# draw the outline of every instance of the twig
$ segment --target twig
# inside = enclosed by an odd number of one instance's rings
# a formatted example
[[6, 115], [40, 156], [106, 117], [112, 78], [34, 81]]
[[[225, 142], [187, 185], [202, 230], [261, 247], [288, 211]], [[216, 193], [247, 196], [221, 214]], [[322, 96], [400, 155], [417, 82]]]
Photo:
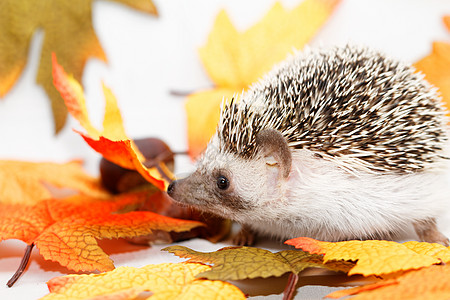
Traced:
[[169, 94], [173, 96], [180, 97], [185, 97], [195, 92], [194, 91], [190, 91], [186, 90], [184, 91], [179, 90], [175, 90], [171, 89], [170, 91], [169, 89]]
[[25, 270], [28, 264], [34, 244], [30, 244], [29, 246], [28, 244], [25, 250], [25, 253], [23, 257], [19, 267], [15, 273], [7, 283], [8, 288], [9, 287], [12, 287], [17, 280], [18, 280]]
[[189, 154], [187, 150], [183, 150], [185, 151], [176, 151], [172, 153], [175, 155], [188, 155]]
[[164, 171], [160, 164], [156, 165], [156, 168], [162, 177], [168, 181], [170, 183], [172, 183], [173, 179]]

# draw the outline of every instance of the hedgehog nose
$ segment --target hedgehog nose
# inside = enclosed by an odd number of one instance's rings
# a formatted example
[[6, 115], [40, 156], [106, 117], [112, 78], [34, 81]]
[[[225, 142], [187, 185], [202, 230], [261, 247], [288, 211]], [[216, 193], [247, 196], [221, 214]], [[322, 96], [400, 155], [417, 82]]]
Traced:
[[169, 185], [167, 189], [167, 193], [170, 195], [172, 195], [175, 190], [175, 185], [177, 181], [175, 180], [173, 181], [169, 184]]

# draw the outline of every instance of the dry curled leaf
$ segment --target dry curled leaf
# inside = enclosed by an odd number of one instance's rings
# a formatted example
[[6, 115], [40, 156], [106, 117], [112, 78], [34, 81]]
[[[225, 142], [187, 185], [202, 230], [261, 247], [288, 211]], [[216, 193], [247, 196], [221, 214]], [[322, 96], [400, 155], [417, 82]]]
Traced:
[[83, 194], [96, 197], [106, 197], [110, 194], [102, 188], [98, 179], [90, 176], [84, 172], [81, 165], [81, 161], [73, 161], [62, 164], [47, 162], [40, 163], [20, 161], [0, 161], [0, 203], [20, 203], [29, 204], [52, 197], [51, 193], [45, 184], [49, 184], [55, 187], [62, 188], [69, 188], [80, 192]]
[[110, 258], [97, 244], [97, 239], [131, 237], [149, 234], [154, 230], [177, 231], [186, 231], [203, 224], [199, 222], [174, 219], [145, 211], [122, 213], [113, 213], [129, 205], [135, 205], [144, 201], [148, 196], [147, 191], [138, 193], [122, 194], [109, 201], [94, 199], [78, 195], [63, 199], [53, 199], [41, 201], [33, 205], [0, 204], [0, 241], [10, 239], [19, 239], [30, 245], [34, 245], [38, 248], [40, 253], [45, 259], [55, 261], [68, 268], [77, 271], [92, 271], [96, 270], [103, 271], [112, 270], [114, 266]]
[[219, 109], [222, 99], [230, 99], [235, 95], [239, 94], [271, 69], [274, 64], [284, 59], [294, 49], [301, 49], [309, 41], [325, 22], [340, 0], [304, 0], [296, 7], [290, 10], [285, 9], [278, 1], [260, 21], [244, 32], [240, 32], [234, 27], [225, 11], [221, 11], [217, 17], [206, 44], [199, 51], [200, 58], [208, 74], [215, 85], [214, 89], [197, 92], [189, 96], [186, 105], [188, 129], [188, 137], [190, 155], [194, 157], [203, 151], [214, 132], [219, 118]]
[[350, 275], [357, 274], [361, 274], [365, 276], [388, 274], [412, 269], [416, 269], [450, 260], [450, 249], [438, 244], [433, 244], [421, 242], [409, 242], [402, 244], [396, 242], [377, 240], [355, 241], [333, 242], [324, 242], [305, 237], [301, 237], [285, 241], [285, 243], [296, 247], [314, 254], [320, 254], [324, 255], [324, 262], [338, 260], [355, 261], [356, 265], [347, 273]]
[[[85, 64], [91, 56], [106, 61], [105, 55], [92, 25], [92, 0], [84, 0], [75, 2], [67, 0], [49, 0], [43, 1], [21, 0], [1, 0], [0, 8], [0, 97], [4, 96], [11, 88], [17, 80], [26, 65], [31, 38], [37, 29], [42, 29], [45, 33], [37, 77], [37, 82], [44, 87], [51, 101], [55, 125], [55, 131], [58, 132], [65, 124], [67, 111], [61, 97], [52, 84], [51, 52], [55, 52], [58, 56], [62, 65], [73, 73], [77, 80], [81, 80]], [[150, 0], [111, 0], [129, 6], [144, 12], [156, 15], [156, 8]]]
[[450, 265], [436, 265], [416, 270], [410, 271], [394, 279], [383, 280], [379, 282], [372, 284], [360, 286], [349, 289], [336, 291], [326, 296], [330, 298], [339, 298], [351, 295], [358, 295], [350, 299], [367, 300], [383, 299], [398, 300], [408, 299], [433, 300], [445, 300], [450, 299]]
[[151, 292], [151, 298], [149, 293], [143, 295], [138, 299], [161, 299], [165, 300], [176, 299], [246, 299], [245, 295], [236, 287], [227, 282], [196, 279], [196, 275], [211, 268], [206, 265], [194, 263], [179, 263], [177, 264], [165, 263], [164, 264], [150, 265], [141, 268], [125, 267], [119, 267], [113, 271], [101, 274], [91, 275], [72, 275], [54, 278], [47, 283], [50, 293], [41, 300], [62, 299], [113, 299], [107, 296], [113, 295], [115, 299], [136, 299], [136, 296], [144, 292]]
[[[117, 100], [110, 90], [104, 86], [103, 88], [106, 104], [103, 126], [103, 130], [98, 130], [92, 125], [87, 112], [83, 90], [80, 84], [71, 76], [66, 74], [64, 70], [58, 63], [54, 54], [53, 56], [53, 76], [55, 86], [60, 93], [65, 102], [69, 112], [80, 124], [86, 131], [86, 133], [78, 132], [89, 145], [96, 151], [103, 155], [103, 157], [116, 164], [124, 168], [138, 171], [145, 179], [160, 189], [165, 190], [173, 175], [163, 162], [159, 162], [157, 166], [148, 168], [143, 164], [145, 157], [131, 139], [126, 135], [121, 115], [117, 105]], [[162, 174], [158, 169], [163, 171]]]

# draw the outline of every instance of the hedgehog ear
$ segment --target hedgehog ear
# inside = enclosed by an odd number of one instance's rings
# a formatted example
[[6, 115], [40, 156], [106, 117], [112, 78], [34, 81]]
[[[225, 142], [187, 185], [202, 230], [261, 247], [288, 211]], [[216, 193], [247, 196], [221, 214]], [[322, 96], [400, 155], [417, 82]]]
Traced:
[[279, 168], [283, 177], [283, 178], [287, 178], [290, 172], [292, 163], [292, 157], [290, 149], [286, 140], [280, 132], [276, 130], [267, 128], [260, 131], [256, 136], [256, 144], [258, 149], [264, 157], [266, 159], [266, 163], [270, 165], [278, 165]]

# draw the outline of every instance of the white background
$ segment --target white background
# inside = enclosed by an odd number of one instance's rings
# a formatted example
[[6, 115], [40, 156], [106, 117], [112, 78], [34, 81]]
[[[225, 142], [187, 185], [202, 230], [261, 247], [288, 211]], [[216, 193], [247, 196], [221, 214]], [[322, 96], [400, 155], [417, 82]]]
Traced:
[[[184, 1], [178, 0], [154, 0], [159, 12], [158, 18], [137, 12], [120, 4], [97, 0], [93, 6], [93, 18], [94, 26], [108, 59], [108, 65], [96, 60], [89, 60], [84, 73], [83, 79], [89, 112], [96, 124], [100, 124], [104, 105], [101, 87], [102, 80], [113, 90], [118, 99], [127, 132], [132, 138], [149, 137], [158, 137], [166, 141], [174, 151], [186, 150], [186, 128], [183, 104], [184, 98], [169, 95], [169, 90], [192, 91], [213, 86], [203, 69], [196, 50], [204, 44], [215, 17], [221, 8], [225, 8], [238, 29], [246, 29], [260, 19], [273, 4], [272, 0], [241, 1], [197, 0]], [[324, 27], [309, 45], [327, 45], [353, 43], [369, 45], [383, 51], [391, 56], [409, 62], [414, 62], [431, 52], [432, 41], [439, 40], [450, 41], [450, 35], [443, 26], [442, 16], [450, 13], [450, 0], [343, 0]], [[98, 174], [97, 166], [99, 158], [71, 128], [80, 128], [73, 119], [69, 118], [66, 126], [59, 135], [54, 136], [50, 105], [42, 88], [35, 84], [39, 56], [44, 34], [39, 31], [33, 38], [27, 66], [15, 86], [0, 102], [0, 159], [13, 159], [61, 162], [81, 158], [86, 161], [85, 167], [93, 176]], [[17, 241], [5, 241], [0, 243], [0, 299], [36, 299], [48, 293], [45, 282], [53, 277], [68, 274], [67, 270], [54, 263], [44, 261], [34, 250], [28, 270], [12, 289], [6, 288], [5, 283], [12, 275], [19, 264], [25, 245]], [[105, 244], [117, 266], [143, 266], [149, 263], [182, 261], [158, 250], [162, 247], [147, 248], [132, 246], [120, 241], [116, 243], [109, 242]], [[331, 285], [339, 284], [344, 279], [334, 275], [317, 275], [313, 270], [300, 280], [307, 286], [299, 289], [296, 299], [319, 299], [334, 289], [314, 285], [327, 283]], [[280, 286], [274, 293], [281, 293], [286, 278], [267, 281], [241, 282], [247, 293], [263, 287]], [[181, 243], [197, 250], [211, 251], [222, 247], [228, 243], [214, 245], [202, 240], [193, 240]], [[188, 172], [194, 168], [188, 159], [182, 157], [177, 159], [177, 174]], [[440, 227], [450, 237], [450, 214], [441, 221]], [[257, 246], [275, 249], [281, 248], [273, 243], [262, 242]], [[302, 0], [283, 1], [287, 7], [292, 7]], [[264, 289], [263, 293], [273, 293]], [[281, 296], [271, 296], [277, 299]]]

